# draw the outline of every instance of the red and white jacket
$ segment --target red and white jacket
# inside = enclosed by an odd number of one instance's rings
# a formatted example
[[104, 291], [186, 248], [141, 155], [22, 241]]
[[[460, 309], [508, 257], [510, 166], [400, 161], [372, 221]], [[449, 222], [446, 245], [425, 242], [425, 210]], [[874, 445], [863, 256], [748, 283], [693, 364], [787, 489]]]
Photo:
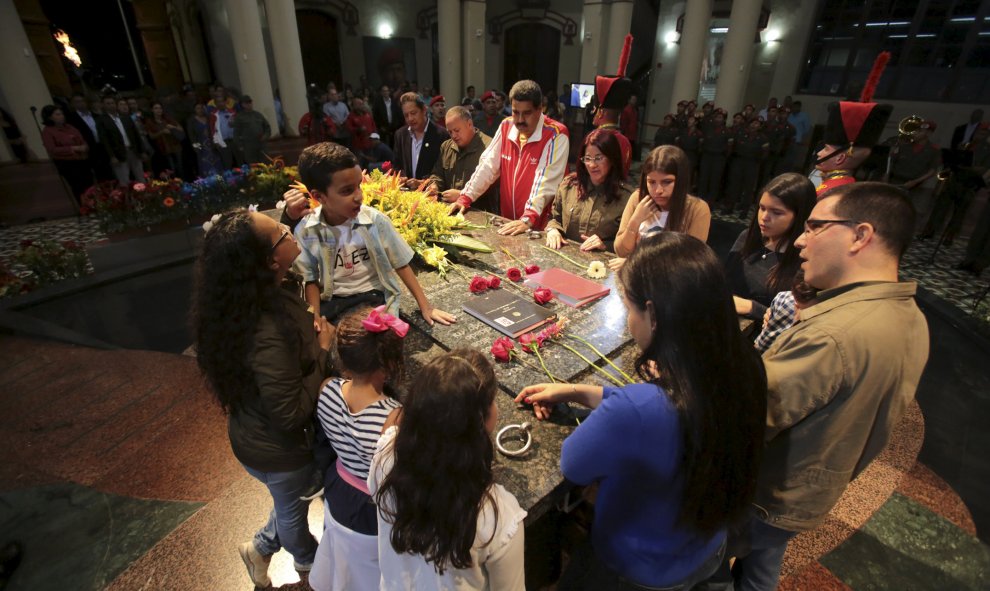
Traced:
[[458, 203], [468, 207], [499, 178], [500, 184], [500, 212], [503, 217], [514, 220], [526, 218], [534, 229], [542, 229], [550, 212], [554, 196], [566, 170], [569, 148], [569, 135], [566, 126], [542, 114], [535, 130], [520, 149], [518, 140], [519, 132], [510, 118], [505, 119], [499, 126], [493, 139], [481, 156], [477, 167], [461, 193]]

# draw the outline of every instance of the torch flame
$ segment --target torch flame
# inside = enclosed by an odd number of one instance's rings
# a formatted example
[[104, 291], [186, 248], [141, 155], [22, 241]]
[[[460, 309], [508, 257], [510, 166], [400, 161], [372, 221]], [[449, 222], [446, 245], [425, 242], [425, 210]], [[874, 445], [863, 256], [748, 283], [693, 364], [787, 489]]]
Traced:
[[62, 30], [56, 32], [54, 38], [64, 47], [63, 55], [77, 67], [77, 68], [81, 66], [81, 58], [77, 50], [71, 44], [69, 35]]

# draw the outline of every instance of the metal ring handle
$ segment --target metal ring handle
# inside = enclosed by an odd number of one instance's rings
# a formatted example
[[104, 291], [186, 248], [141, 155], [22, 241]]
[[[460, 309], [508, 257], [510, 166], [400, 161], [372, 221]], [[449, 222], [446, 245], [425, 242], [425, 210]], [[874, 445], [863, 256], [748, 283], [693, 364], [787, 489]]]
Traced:
[[[517, 457], [526, 454], [532, 445], [533, 439], [531, 431], [532, 425], [528, 422], [521, 424], [508, 425], [499, 430], [495, 438], [495, 445], [499, 452], [510, 457]], [[525, 434], [525, 442], [521, 448], [514, 450], [510, 450], [505, 448], [502, 443], [502, 438], [512, 430], [518, 430]]]

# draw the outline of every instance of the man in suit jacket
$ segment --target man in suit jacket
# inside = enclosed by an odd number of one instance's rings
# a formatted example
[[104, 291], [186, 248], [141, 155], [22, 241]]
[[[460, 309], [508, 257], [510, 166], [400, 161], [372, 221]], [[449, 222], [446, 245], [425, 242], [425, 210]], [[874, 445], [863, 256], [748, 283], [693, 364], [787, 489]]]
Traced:
[[448, 132], [432, 123], [428, 120], [425, 101], [417, 93], [408, 91], [399, 98], [406, 126], [396, 131], [394, 149], [396, 160], [393, 164], [408, 179], [407, 186], [414, 187], [420, 183], [414, 179], [425, 179], [430, 175], [439, 156], [442, 142], [449, 138]]
[[100, 147], [99, 138], [98, 121], [99, 115], [95, 114], [90, 111], [85, 97], [79, 93], [72, 95], [70, 107], [66, 112], [66, 122], [78, 130], [86, 142], [89, 149], [88, 154], [88, 163], [99, 181], [105, 181], [113, 179], [114, 175], [110, 165], [109, 158], [105, 150]]
[[984, 113], [982, 109], [976, 109], [971, 114], [969, 122], [958, 126], [954, 130], [951, 141], [951, 151], [963, 150], [962, 146], [971, 142], [974, 132], [978, 129], [983, 118]]
[[391, 90], [387, 85], [382, 85], [379, 95], [374, 97], [372, 104], [372, 111], [374, 122], [383, 142], [392, 146], [395, 131], [403, 125], [403, 114], [398, 102], [392, 99]]
[[115, 176], [121, 185], [127, 185], [132, 176], [134, 181], [141, 182], [145, 180], [142, 159], [144, 155], [141, 138], [133, 121], [127, 112], [128, 108], [126, 100], [109, 95], [102, 98], [103, 112], [98, 121], [97, 126], [101, 144], [109, 158]]

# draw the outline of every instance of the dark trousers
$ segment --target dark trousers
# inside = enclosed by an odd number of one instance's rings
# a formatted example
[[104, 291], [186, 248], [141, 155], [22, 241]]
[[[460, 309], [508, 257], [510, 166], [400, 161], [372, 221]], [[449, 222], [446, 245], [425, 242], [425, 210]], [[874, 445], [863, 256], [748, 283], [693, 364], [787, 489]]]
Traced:
[[349, 311], [360, 306], [365, 305], [374, 307], [385, 304], [385, 297], [383, 292], [378, 290], [370, 290], [372, 291], [346, 296], [334, 296], [329, 300], [321, 301], [321, 315], [325, 317], [331, 323], [335, 324]]
[[699, 195], [710, 205], [720, 199], [721, 195], [721, 184], [726, 162], [726, 155], [723, 153], [703, 152], [700, 159], [700, 170], [698, 188]]
[[558, 591], [689, 591], [693, 589], [713, 589], [713, 587], [695, 587], [700, 584], [705, 585], [705, 581], [717, 570], [723, 560], [725, 552], [725, 545], [698, 567], [694, 572], [681, 582], [669, 586], [659, 587], [652, 587], [638, 584], [625, 578], [605, 564], [595, 555], [591, 542], [589, 540], [580, 546], [571, 558], [569, 565], [557, 584]]
[[726, 207], [731, 208], [734, 202], [736, 208], [742, 210], [744, 214], [753, 201], [759, 179], [760, 161], [756, 159], [743, 157], [734, 157], [730, 166], [729, 174], [726, 186]]
[[[733, 591], [776, 591], [783, 557], [788, 543], [797, 533], [771, 526], [754, 513], [737, 531], [730, 532], [729, 546], [723, 562], [716, 575], [708, 580], [709, 588], [717, 588], [731, 580]], [[733, 555], [735, 560], [730, 573], [728, 562]]]
[[922, 234], [926, 236], [936, 235], [942, 231], [945, 220], [951, 210], [951, 216], [945, 230], [945, 238], [952, 241], [958, 234], [975, 193], [973, 189], [951, 179], [946, 181], [942, 189], [936, 197], [930, 214]]

